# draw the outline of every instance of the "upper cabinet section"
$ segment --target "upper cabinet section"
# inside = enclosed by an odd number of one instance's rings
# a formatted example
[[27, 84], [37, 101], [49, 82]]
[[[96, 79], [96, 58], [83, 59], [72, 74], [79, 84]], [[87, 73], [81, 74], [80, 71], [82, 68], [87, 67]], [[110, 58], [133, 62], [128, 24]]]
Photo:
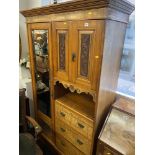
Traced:
[[81, 91], [96, 91], [97, 83], [97, 78], [99, 74], [99, 69], [102, 51], [101, 50], [101, 44], [98, 42], [102, 41], [103, 21], [90, 20], [86, 20], [85, 21], [81, 21], [59, 22], [53, 22], [53, 30], [52, 28], [53, 36], [53, 47], [54, 67], [54, 77], [55, 81], [58, 81], [66, 85], [71, 86], [72, 91], [76, 90]]
[[131, 14], [134, 9], [134, 5], [125, 0], [78, 0], [74, 1], [70, 1], [58, 4], [51, 5], [39, 8], [35, 8], [30, 10], [20, 11], [26, 17], [26, 21], [28, 24], [35, 23], [47, 23], [51, 24], [50, 29], [51, 33], [48, 31], [49, 37], [49, 41], [52, 47], [48, 47], [52, 54], [50, 62], [53, 62], [50, 64], [53, 76], [52, 81], [53, 82], [59, 81], [65, 88], [69, 88], [72, 92], [76, 91], [78, 93], [84, 92], [89, 93], [95, 98], [98, 94], [99, 87], [100, 83], [100, 76], [101, 68], [106, 67], [101, 65], [106, 61], [102, 60], [104, 51], [102, 50], [106, 48], [110, 48], [107, 44], [112, 45], [110, 41], [106, 39], [106, 43], [104, 39], [108, 36], [111, 31], [112, 27], [109, 27], [108, 21], [112, 21], [115, 23], [120, 23], [126, 25], [129, 19], [129, 15]]

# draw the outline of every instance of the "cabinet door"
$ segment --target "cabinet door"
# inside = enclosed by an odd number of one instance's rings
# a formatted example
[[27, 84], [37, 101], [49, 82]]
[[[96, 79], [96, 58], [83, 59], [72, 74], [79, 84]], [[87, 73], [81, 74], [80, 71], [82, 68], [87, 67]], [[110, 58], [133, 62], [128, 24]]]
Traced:
[[97, 77], [98, 77], [100, 63], [101, 53], [102, 35], [103, 23], [102, 21], [88, 20], [86, 21], [81, 21], [73, 22], [72, 37], [72, 50], [70, 56], [71, 54], [72, 59], [70, 67], [71, 67], [73, 72], [75, 72], [72, 76], [72, 80], [78, 85], [85, 88], [86, 89], [96, 90]]
[[36, 23], [34, 24], [28, 24], [28, 28], [29, 46], [30, 53], [31, 71], [33, 88], [33, 92], [35, 107], [35, 112], [36, 118], [38, 118], [44, 121], [49, 127], [50, 128], [52, 124], [52, 117], [53, 113], [51, 94], [52, 93], [51, 80], [52, 73], [50, 71], [51, 66], [52, 62], [51, 55], [51, 46], [50, 41], [51, 31], [51, 27], [50, 23]]
[[53, 22], [52, 29], [53, 30], [52, 32], [53, 38], [52, 36], [53, 42], [53, 47], [54, 69], [54, 79], [64, 80], [67, 81], [69, 80], [68, 71], [68, 61], [69, 43], [69, 23], [67, 22]]

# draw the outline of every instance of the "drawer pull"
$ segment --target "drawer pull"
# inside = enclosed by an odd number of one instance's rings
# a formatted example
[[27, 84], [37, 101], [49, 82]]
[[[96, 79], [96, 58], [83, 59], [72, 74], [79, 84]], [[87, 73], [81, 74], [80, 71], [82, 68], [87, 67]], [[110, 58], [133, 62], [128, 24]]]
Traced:
[[83, 127], [85, 126], [80, 123], [78, 123], [78, 126], [81, 128], [85, 128]]
[[59, 129], [63, 132], [67, 131], [63, 128], [61, 128]]
[[62, 141], [61, 140], [61, 145], [65, 147], [65, 143]]
[[105, 153], [108, 155], [113, 155], [109, 152]]
[[63, 117], [65, 117], [65, 114], [62, 112], [60, 112], [60, 115]]
[[82, 142], [78, 139], [77, 138], [77, 143], [80, 145], [84, 144], [82, 143], [84, 142]]

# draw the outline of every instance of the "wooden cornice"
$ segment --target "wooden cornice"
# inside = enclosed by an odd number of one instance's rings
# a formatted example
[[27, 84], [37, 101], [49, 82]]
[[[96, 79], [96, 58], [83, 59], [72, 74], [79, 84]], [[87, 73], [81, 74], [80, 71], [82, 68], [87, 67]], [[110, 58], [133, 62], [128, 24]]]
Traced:
[[62, 3], [54, 4], [38, 8], [34, 8], [34, 9], [20, 11], [21, 14], [26, 17], [30, 17], [34, 16], [45, 15], [53, 14], [67, 12], [78, 11], [83, 10], [87, 10], [101, 8], [111, 8], [129, 15], [133, 12], [134, 8], [134, 5], [129, 2], [125, 0], [73, 0], [75, 1], [70, 1]]

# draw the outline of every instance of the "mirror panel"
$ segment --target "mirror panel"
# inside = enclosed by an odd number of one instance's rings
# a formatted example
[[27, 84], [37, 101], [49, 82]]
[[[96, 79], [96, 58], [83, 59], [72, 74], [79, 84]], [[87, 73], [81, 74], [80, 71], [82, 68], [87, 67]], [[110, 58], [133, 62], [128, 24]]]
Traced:
[[48, 30], [32, 30], [32, 36], [34, 60], [35, 66], [34, 64], [35, 76], [36, 83], [37, 97], [37, 106], [38, 110], [44, 114], [49, 117], [51, 117], [51, 113], [50, 96], [49, 78], [49, 71], [48, 54]]

